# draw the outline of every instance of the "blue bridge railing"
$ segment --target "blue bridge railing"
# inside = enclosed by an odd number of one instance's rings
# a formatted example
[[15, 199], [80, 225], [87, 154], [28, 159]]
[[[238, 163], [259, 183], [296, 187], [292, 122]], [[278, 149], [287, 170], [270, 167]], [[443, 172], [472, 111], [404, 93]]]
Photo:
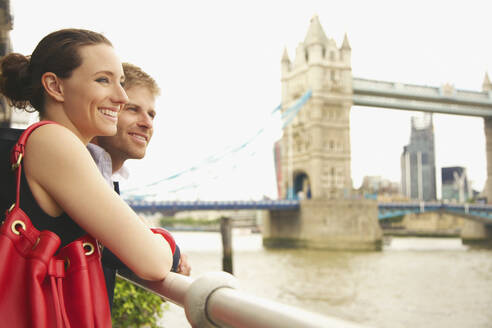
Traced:
[[[152, 202], [140, 200], [127, 200], [128, 204], [137, 212], [163, 212], [167, 211], [172, 212], [199, 210], [244, 210], [248, 209], [269, 210], [298, 210], [300, 207], [300, 200], [270, 200], [248, 201], [156, 201]], [[421, 213], [431, 211], [441, 211], [462, 214], [492, 220], [492, 205], [480, 204], [451, 204], [432, 202], [410, 202], [406, 203], [378, 203], [378, 216], [380, 220], [383, 220], [405, 215], [411, 213]]]
[[300, 204], [299, 200], [271, 200], [249, 201], [166, 201], [152, 202], [136, 200], [127, 200], [128, 204], [136, 211], [178, 211], [201, 210], [232, 210], [255, 209], [278, 210], [295, 210], [299, 209]]
[[466, 215], [478, 218], [492, 220], [492, 205], [482, 204], [451, 204], [431, 202], [430, 203], [420, 202], [414, 202], [410, 203], [378, 203], [379, 219], [382, 220], [400, 216], [411, 213], [420, 213], [432, 211], [440, 211]]

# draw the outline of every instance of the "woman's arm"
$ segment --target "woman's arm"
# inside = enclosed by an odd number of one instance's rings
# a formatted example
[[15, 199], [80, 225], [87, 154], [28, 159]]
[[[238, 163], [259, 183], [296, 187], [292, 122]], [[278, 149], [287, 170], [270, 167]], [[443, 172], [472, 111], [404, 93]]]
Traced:
[[70, 131], [64, 127], [52, 124], [40, 127], [32, 133], [27, 142], [24, 163], [25, 174], [30, 187], [37, 202], [46, 213], [55, 216], [65, 212], [86, 231], [105, 245], [133, 271], [143, 279], [152, 280], [160, 280], [165, 278], [172, 265], [172, 255], [169, 245], [161, 235], [152, 233], [133, 211], [107, 184], [102, 177], [90, 155], [81, 141]]

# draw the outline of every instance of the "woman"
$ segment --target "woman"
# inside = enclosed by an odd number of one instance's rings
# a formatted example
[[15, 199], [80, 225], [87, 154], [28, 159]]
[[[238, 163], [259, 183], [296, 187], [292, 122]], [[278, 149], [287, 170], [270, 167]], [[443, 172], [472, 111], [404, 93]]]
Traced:
[[[10, 53], [1, 60], [0, 92], [17, 107], [24, 108], [31, 106], [38, 111], [42, 120], [50, 120], [59, 123], [41, 126], [32, 133], [26, 145], [21, 184], [21, 206], [38, 230], [51, 230], [61, 238], [62, 247], [88, 232], [116, 255], [136, 274], [145, 280], [163, 280], [172, 266], [172, 253], [169, 245], [161, 235], [152, 233], [124, 201], [105, 182], [85, 147], [93, 137], [114, 135], [116, 131], [117, 115], [120, 109], [128, 100], [122, 85], [124, 78], [122, 66], [110, 42], [103, 35], [86, 30], [66, 29], [51, 33], [40, 42], [30, 57]], [[9, 195], [16, 193], [9, 184]], [[2, 179], [12, 172], [2, 172]]]

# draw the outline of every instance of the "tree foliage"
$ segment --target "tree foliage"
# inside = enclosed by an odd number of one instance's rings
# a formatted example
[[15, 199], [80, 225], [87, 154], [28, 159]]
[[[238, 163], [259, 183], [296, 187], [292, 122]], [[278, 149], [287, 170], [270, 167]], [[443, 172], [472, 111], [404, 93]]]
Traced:
[[145, 325], [145, 327], [158, 328], [156, 321], [163, 313], [163, 305], [164, 301], [158, 296], [151, 293], [125, 280], [118, 277], [116, 281], [114, 300], [112, 312], [112, 317], [113, 327], [117, 328], [120, 327], [141, 327]]

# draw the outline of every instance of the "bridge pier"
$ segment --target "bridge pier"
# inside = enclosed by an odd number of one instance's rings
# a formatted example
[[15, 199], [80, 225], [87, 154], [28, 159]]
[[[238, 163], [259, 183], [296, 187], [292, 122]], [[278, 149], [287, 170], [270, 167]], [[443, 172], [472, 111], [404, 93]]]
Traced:
[[463, 212], [438, 210], [419, 213], [410, 213], [404, 216], [403, 220], [397, 224], [398, 229], [385, 229], [383, 233], [387, 235], [404, 236], [431, 237], [460, 237], [464, 245], [474, 245], [484, 247], [492, 247], [492, 220], [482, 218], [476, 215], [471, 215]]
[[487, 174], [487, 177], [483, 192], [487, 199], [487, 203], [492, 203], [492, 118], [484, 117], [484, 127], [486, 147]]
[[466, 245], [488, 247], [492, 247], [492, 226], [484, 224], [486, 223], [470, 220], [464, 220], [464, 224], [461, 230], [461, 235], [462, 243]]
[[282, 248], [286, 247], [340, 250], [380, 250], [382, 246], [382, 232], [378, 220], [378, 213], [377, 202], [370, 200], [311, 199], [310, 199], [301, 201], [299, 210], [280, 211], [276, 210], [270, 210], [263, 220], [263, 245], [268, 248]]
[[418, 236], [439, 237], [453, 236], [458, 237], [466, 220], [459, 215], [447, 213], [442, 211], [428, 211], [430, 212], [418, 213], [410, 213], [404, 216], [402, 224], [406, 231], [409, 232], [409, 235], [414, 234]]

